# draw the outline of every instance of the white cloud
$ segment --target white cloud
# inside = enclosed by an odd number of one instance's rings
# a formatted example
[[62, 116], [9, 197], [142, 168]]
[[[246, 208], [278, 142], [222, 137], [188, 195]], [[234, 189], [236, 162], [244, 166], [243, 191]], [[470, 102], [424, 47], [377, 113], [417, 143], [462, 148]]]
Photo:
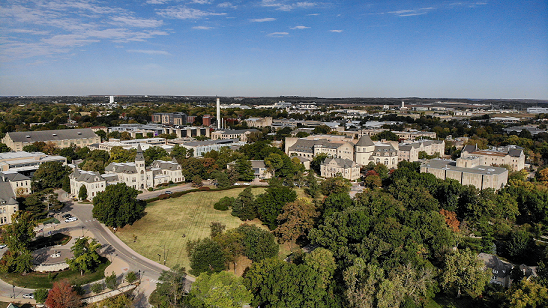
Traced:
[[216, 13], [199, 10], [185, 7], [172, 7], [165, 9], [157, 10], [157, 14], [161, 16], [169, 18], [184, 19], [197, 19], [209, 16], [215, 16], [226, 15], [226, 13]]
[[329, 32], [336, 33], [341, 33], [344, 31], [342, 30], [335, 29], [333, 30], [329, 30]]
[[321, 14], [315, 13], [310, 13], [312, 14], [307, 14], [307, 16], [318, 16]]
[[6, 32], [19, 33], [26, 34], [41, 35], [45, 35], [50, 33], [49, 31], [27, 30], [29, 29], [10, 29], [5, 31], [8, 31]]
[[192, 27], [192, 29], [201, 30], [207, 30], [212, 29], [212, 27], [204, 26], [196, 26]]
[[146, 3], [151, 4], [164, 4], [170, 1], [171, 0], [147, 0]]
[[217, 5], [217, 6], [221, 8], [229, 8], [236, 9], [237, 7], [230, 2], [224, 2]]
[[290, 11], [297, 8], [310, 8], [316, 6], [316, 3], [310, 2], [305, 2], [287, 3], [287, 1], [267, 0], [262, 0], [261, 4], [260, 5], [264, 7], [273, 7], [277, 9], [277, 10], [286, 11]]
[[150, 28], [162, 26], [163, 25], [163, 21], [162, 20], [150, 19], [138, 18], [126, 16], [121, 16], [119, 17], [113, 17], [112, 19], [114, 22], [123, 24], [134, 27], [146, 28]]
[[289, 35], [289, 33], [287, 32], [274, 32], [269, 34], [266, 36], [275, 37], [283, 37]]
[[192, 3], [201, 4], [208, 4], [212, 2], [209, 0], [193, 0]]
[[300, 29], [298, 30], [304, 29], [308, 29], [311, 27], [301, 26], [296, 26], [291, 28], [289, 28], [294, 30], [296, 29]]
[[259, 19], [252, 19], [249, 21], [254, 22], [267, 22], [274, 21], [277, 19], [275, 18], [263, 18]]
[[127, 50], [127, 52], [138, 53], [140, 53], [152, 55], [171, 55], [171, 54], [165, 51], [159, 50]]

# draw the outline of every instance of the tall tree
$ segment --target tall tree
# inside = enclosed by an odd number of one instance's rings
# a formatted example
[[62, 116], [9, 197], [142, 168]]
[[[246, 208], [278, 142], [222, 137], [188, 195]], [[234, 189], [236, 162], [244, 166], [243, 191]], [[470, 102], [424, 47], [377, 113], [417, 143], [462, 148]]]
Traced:
[[78, 196], [80, 200], [86, 200], [88, 196], [87, 188], [86, 185], [82, 185], [79, 190], [79, 192]]
[[321, 193], [327, 196], [331, 194], [348, 193], [350, 192], [350, 189], [352, 185], [350, 181], [346, 179], [341, 176], [337, 176], [337, 177], [330, 178], [325, 180], [321, 183]]
[[45, 303], [47, 307], [52, 308], [68, 308], [81, 307], [82, 305], [80, 298], [67, 280], [63, 280], [58, 282], [54, 282], [52, 288], [49, 292]]
[[0, 153], [9, 152], [11, 152], [11, 148], [6, 145], [7, 144], [1, 143], [0, 144]]
[[34, 174], [33, 177], [33, 190], [36, 191], [42, 190], [48, 188], [58, 188], [62, 187], [63, 182], [63, 178], [68, 175], [71, 171], [70, 167], [64, 165], [60, 162], [46, 162], [41, 164]]
[[143, 216], [145, 205], [144, 201], [136, 199], [138, 191], [128, 186], [124, 183], [119, 183], [115, 185], [108, 185], [104, 192], [99, 192], [93, 200], [93, 217], [104, 223], [106, 225], [112, 227], [122, 227], [128, 224], [132, 224]]
[[441, 286], [446, 290], [453, 293], [459, 298], [463, 292], [474, 298], [480, 296], [490, 279], [490, 273], [485, 270], [485, 266], [483, 262], [477, 258], [476, 254], [468, 249], [464, 250], [458, 250], [446, 255], [441, 277]]
[[288, 242], [293, 243], [301, 236], [306, 236], [308, 232], [314, 225], [315, 220], [320, 214], [317, 210], [315, 205], [308, 199], [304, 198], [300, 198], [293, 202], [290, 202], [284, 205], [282, 209], [282, 213], [277, 217], [278, 221], [278, 226], [273, 232], [280, 238], [281, 242]]
[[238, 217], [243, 221], [250, 220], [254, 219], [257, 215], [257, 210], [255, 202], [255, 199], [250, 187], [248, 187], [243, 190], [233, 202], [232, 205], [233, 206], [232, 215]]
[[100, 257], [97, 251], [102, 246], [94, 239], [90, 240], [88, 237], [84, 237], [78, 239], [72, 247], [71, 250], [73, 253], [73, 258], [69, 259], [67, 257], [66, 262], [72, 270], [79, 270], [81, 274], [92, 272], [100, 263]]
[[188, 253], [189, 255], [191, 268], [190, 273], [194, 275], [198, 275], [204, 272], [219, 272], [225, 270], [226, 257], [220, 244], [209, 238], [205, 238], [193, 242], [189, 242], [188, 246]]
[[235, 275], [228, 272], [212, 273], [213, 274], [203, 273], [200, 275], [193, 284], [189, 296], [190, 297], [189, 302], [192, 307], [212, 307], [235, 308], [240, 308], [246, 305], [249, 305], [252, 299], [252, 294], [246, 288], [243, 283], [243, 278], [235, 276]]
[[248, 159], [241, 158], [237, 160], [235, 164], [235, 168], [239, 175], [239, 180], [244, 181], [252, 181], [254, 178], [254, 174], [251, 163]]

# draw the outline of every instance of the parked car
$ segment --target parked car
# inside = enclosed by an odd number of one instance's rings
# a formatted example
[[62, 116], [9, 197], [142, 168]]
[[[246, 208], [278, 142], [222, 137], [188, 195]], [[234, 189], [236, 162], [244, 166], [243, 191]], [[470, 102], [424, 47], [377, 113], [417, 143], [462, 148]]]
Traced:
[[5, 244], [0, 244], [0, 249], [6, 248], [8, 246]]
[[26, 299], [34, 299], [34, 297], [33, 293], [29, 293], [27, 294], [23, 294], [22, 297]]
[[67, 218], [69, 218], [73, 216], [69, 213], [66, 214], [62, 215], [62, 217], [66, 219]]
[[78, 218], [76, 217], [70, 217], [66, 219], [65, 222], [67, 223], [72, 222], [78, 220]]
[[169, 194], [168, 195], [173, 193], [171, 192], [173, 191], [165, 191], [165, 194]]

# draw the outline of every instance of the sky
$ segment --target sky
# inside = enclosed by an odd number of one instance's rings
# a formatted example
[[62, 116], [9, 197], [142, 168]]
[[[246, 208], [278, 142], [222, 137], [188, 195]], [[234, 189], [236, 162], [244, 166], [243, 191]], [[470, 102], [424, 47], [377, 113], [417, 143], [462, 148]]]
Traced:
[[0, 95], [172, 95], [361, 97], [505, 98], [548, 99], [548, 0], [482, 0], [474, 1], [380, 0], [361, 1], [269, 0], [242, 1], [234, 0], [109, 0], [0, 0]]

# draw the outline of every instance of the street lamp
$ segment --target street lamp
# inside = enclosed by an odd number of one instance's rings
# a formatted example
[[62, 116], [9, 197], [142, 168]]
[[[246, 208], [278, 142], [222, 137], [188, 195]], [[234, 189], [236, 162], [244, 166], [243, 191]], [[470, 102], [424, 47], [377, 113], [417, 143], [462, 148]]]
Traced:
[[160, 263], [161, 255], [162, 254], [158, 254], [159, 260]]
[[15, 300], [15, 290], [14, 289], [15, 287], [12, 283], [13, 293], [13, 297]]

